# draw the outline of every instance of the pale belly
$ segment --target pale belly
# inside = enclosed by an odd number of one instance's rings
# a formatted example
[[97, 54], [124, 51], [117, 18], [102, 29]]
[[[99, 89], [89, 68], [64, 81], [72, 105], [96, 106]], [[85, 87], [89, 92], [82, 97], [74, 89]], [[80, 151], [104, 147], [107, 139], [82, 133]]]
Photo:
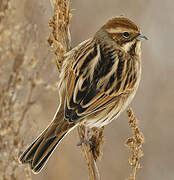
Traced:
[[112, 120], [117, 119], [120, 114], [126, 109], [133, 99], [135, 95], [138, 88], [141, 76], [141, 69], [140, 69], [137, 81], [134, 86], [134, 90], [133, 88], [132, 91], [124, 95], [120, 95], [116, 100], [116, 101], [110, 104], [104, 109], [98, 112], [93, 113], [93, 114], [88, 116], [84, 119], [85, 125], [89, 127], [90, 128], [94, 127], [101, 128], [101, 127], [106, 125], [110, 123]]
[[135, 94], [135, 91], [130, 94], [131, 95], [126, 96], [121, 95], [116, 102], [114, 102], [111, 104], [106, 108], [98, 112], [93, 113], [93, 114], [86, 117], [84, 121], [86, 126], [88, 126], [90, 128], [94, 127], [101, 128], [101, 127], [106, 125], [110, 123], [112, 120], [117, 118], [127, 107], [131, 102]]

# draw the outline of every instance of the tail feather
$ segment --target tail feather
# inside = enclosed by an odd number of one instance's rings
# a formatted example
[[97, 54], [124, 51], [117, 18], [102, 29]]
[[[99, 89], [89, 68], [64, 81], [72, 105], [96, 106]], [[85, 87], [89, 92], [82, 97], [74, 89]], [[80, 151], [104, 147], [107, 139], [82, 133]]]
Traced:
[[43, 167], [52, 153], [56, 147], [65, 136], [67, 134], [76, 126], [72, 124], [70, 124], [64, 119], [63, 119], [57, 122], [53, 121], [40, 136], [37, 137], [31, 145], [27, 148], [25, 152], [20, 156], [19, 161], [24, 164], [25, 163], [29, 163], [31, 168], [34, 173], [38, 173]]
[[34, 173], [38, 173], [43, 167], [47, 161], [50, 156], [53, 152], [61, 140], [62, 140], [66, 133], [58, 139], [59, 138], [55, 137], [47, 141], [48, 142], [43, 141], [42, 144], [43, 142], [42, 146], [43, 148], [38, 147], [37, 151], [36, 151], [32, 161], [30, 164], [31, 168], [32, 169]]
[[23, 163], [27, 163], [33, 160], [31, 159], [33, 158], [34, 154], [36, 151], [38, 147], [43, 139], [42, 137], [41, 139], [41, 135], [37, 137], [32, 143], [22, 154], [19, 159], [20, 162]]

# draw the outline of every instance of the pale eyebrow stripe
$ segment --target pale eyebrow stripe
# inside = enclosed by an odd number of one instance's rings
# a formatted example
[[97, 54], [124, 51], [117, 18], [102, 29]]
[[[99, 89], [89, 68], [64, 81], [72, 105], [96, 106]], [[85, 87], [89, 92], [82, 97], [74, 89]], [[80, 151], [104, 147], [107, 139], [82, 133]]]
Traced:
[[116, 27], [118, 28], [109, 28], [105, 30], [109, 33], [121, 33], [125, 31], [133, 32], [136, 30], [133, 30], [129, 29], [129, 30], [126, 28], [122, 28]]

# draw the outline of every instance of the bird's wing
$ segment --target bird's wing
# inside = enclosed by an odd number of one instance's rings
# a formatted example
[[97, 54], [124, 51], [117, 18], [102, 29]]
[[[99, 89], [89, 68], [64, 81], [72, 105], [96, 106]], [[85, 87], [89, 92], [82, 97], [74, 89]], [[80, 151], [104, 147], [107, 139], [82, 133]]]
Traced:
[[111, 103], [122, 94], [130, 92], [132, 88], [135, 81], [135, 77], [133, 77], [133, 73], [131, 66], [131, 61], [125, 60], [123, 53], [118, 52], [110, 47], [106, 47], [103, 45], [98, 45], [95, 41], [91, 40], [92, 41], [88, 41], [79, 48], [74, 54], [74, 60], [71, 69], [69, 73], [65, 103], [65, 116], [68, 120], [72, 122], [80, 119], [94, 112], [104, 109], [107, 105]]

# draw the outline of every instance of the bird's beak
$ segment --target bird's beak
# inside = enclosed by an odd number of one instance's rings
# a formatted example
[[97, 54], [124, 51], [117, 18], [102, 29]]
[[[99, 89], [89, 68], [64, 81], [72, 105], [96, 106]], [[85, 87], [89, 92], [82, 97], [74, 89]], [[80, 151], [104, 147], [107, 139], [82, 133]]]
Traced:
[[141, 34], [140, 34], [135, 38], [138, 40], [148, 40], [148, 39], [145, 35]]

